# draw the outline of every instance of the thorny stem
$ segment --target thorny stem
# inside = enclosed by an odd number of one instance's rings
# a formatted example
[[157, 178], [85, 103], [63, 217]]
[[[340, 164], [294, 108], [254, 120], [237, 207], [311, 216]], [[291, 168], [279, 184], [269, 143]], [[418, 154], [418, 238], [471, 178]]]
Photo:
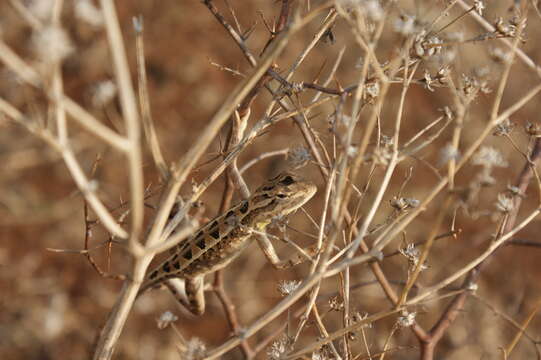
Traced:
[[[257, 85], [243, 101], [237, 112], [231, 117], [230, 124], [231, 122], [226, 149], [226, 153], [232, 150], [242, 140], [250, 112], [250, 105], [254, 100], [262, 86], [267, 80], [265, 75]], [[232, 331], [237, 334], [242, 330], [235, 309], [235, 307], [225, 290], [223, 270], [218, 270], [215, 274], [213, 289], [221, 303]], [[225, 183], [219, 213], [225, 213], [230, 206], [235, 187], [233, 179], [236, 175], [245, 188], [244, 182], [237, 168], [236, 158], [225, 171]], [[246, 339], [239, 344], [246, 360], [252, 358], [254, 353]], [[242, 192], [245, 198], [249, 197], [249, 191], [246, 187]]]
[[[167, 238], [180, 222], [191, 203], [187, 202], [182, 210], [169, 222], [165, 228], [169, 213], [174, 203], [177, 193], [196, 163], [224, 123], [233, 113], [236, 106], [251, 90], [264, 74], [275, 58], [284, 48], [290, 36], [308, 22], [292, 23], [288, 30], [279, 35], [270, 46], [263, 59], [250, 75], [242, 81], [226, 100], [202, 133], [197, 142], [184, 157], [183, 159], [173, 166], [172, 176], [160, 202], [159, 210], [154, 219], [152, 228], [147, 238], [146, 246], [153, 246]], [[94, 355], [95, 360], [101, 360], [110, 359], [121, 332], [136, 296], [147, 268], [152, 258], [152, 255], [139, 254], [135, 260], [132, 280], [126, 283], [116, 304], [111, 313], [105, 326], [101, 332]]]
[[[453, 299], [429, 333], [428, 338], [419, 338], [421, 349], [421, 359], [426, 360], [430, 360], [434, 358], [434, 353], [436, 346], [463, 308], [469, 293], [468, 291], [462, 292]], [[510, 60], [501, 79], [490, 116], [491, 123], [495, 123], [498, 117], [498, 111], [503, 95], [503, 93], [511, 67], [512, 60]], [[491, 253], [490, 257], [488, 257], [480, 263], [468, 274], [463, 283], [462, 288], [466, 289], [470, 286], [475, 283], [481, 272], [481, 269], [495, 253]], [[502, 233], [508, 233], [513, 229], [520, 204], [522, 200], [520, 196], [515, 196], [513, 210], [509, 216]], [[528, 161], [519, 178], [518, 186], [524, 192], [533, 174], [532, 167]], [[513, 45], [513, 57], [516, 52], [520, 37], [522, 26], [519, 25], [519, 30]], [[540, 155], [534, 153], [539, 151], [538, 146], [540, 141], [536, 141], [536, 147], [532, 152], [531, 158], [536, 158]], [[449, 178], [452, 179], [452, 174], [449, 174]]]
[[124, 45], [114, 4], [112, 0], [101, 0], [100, 4], [103, 10], [108, 38], [115, 71], [116, 78], [119, 90], [120, 99], [127, 135], [127, 139], [130, 144], [130, 150], [126, 155], [128, 159], [129, 174], [131, 199], [130, 200], [131, 209], [130, 213], [131, 219], [131, 225], [129, 241], [130, 248], [135, 251], [141, 250], [140, 239], [143, 225], [144, 207], [143, 203], [144, 187], [141, 145], [141, 134], [137, 104], [131, 79]]

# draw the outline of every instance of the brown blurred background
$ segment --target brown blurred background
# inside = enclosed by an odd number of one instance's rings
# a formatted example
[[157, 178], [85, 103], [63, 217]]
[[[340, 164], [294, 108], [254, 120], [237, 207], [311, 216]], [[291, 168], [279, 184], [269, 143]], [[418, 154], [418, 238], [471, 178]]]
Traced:
[[[84, 244], [83, 201], [59, 156], [20, 126], [0, 117], [0, 359], [89, 359], [97, 333], [115, 301], [122, 283], [100, 277], [81, 254], [51, 252], [47, 248], [80, 250]], [[169, 162], [180, 159], [240, 78], [213, 65], [217, 64], [246, 73], [250, 67], [222, 27], [199, 1], [153, 0], [116, 1], [130, 65], [135, 71], [135, 47], [132, 17], [143, 16], [145, 47], [152, 113], [164, 155]], [[520, 322], [529, 314], [541, 296], [539, 248], [505, 247], [484, 271], [478, 295], [498, 312], [472, 297], [438, 347], [439, 359], [492, 358], [517, 332], [496, 313], [503, 313]], [[231, 334], [219, 303], [213, 295], [207, 294], [207, 312], [198, 318], [181, 309], [165, 291], [153, 291], [138, 300], [118, 344], [115, 359], [178, 359], [177, 334], [170, 328], [159, 330], [155, 320], [168, 309], [180, 317], [176, 324], [186, 338], [199, 337], [210, 347], [221, 344]], [[114, 78], [104, 27], [86, 22], [75, 15], [74, 3], [66, 0], [61, 18], [75, 48], [63, 65], [65, 92], [110, 127], [122, 124], [117, 98], [102, 106], [95, 106], [96, 89]], [[497, 224], [492, 217], [481, 213], [493, 213], [496, 194], [514, 181], [525, 161], [504, 139], [491, 137], [488, 142], [504, 154], [510, 166], [496, 171], [497, 187], [481, 192], [476, 205], [482, 215], [474, 220], [459, 210], [456, 223], [462, 235], [438, 241], [429, 262], [430, 269], [418, 282], [425, 287], [456, 271], [484, 249]], [[274, 271], [254, 244], [225, 271], [225, 284], [244, 326], [250, 324], [279, 301], [278, 280], [302, 278], [307, 272], [306, 266], [280, 272]], [[129, 198], [125, 159], [70, 122], [70, 138], [88, 175], [98, 154], [102, 157], [96, 174], [101, 198], [110, 209]], [[338, 21], [333, 30], [336, 42], [320, 42], [293, 78], [297, 81], [312, 81], [321, 75], [325, 77], [341, 48], [347, 47], [333, 87], [351, 85], [358, 76], [361, 53], [344, 21]], [[401, 139], [408, 139], [441, 114], [440, 109], [453, 104], [449, 91], [439, 88], [432, 92], [416, 84], [408, 92]], [[453, 74], [487, 71], [488, 85], [495, 90], [502, 67], [489, 59], [490, 48], [501, 46], [495, 40], [462, 44], [454, 48]], [[257, 55], [269, 38], [260, 14], [271, 24], [279, 13], [279, 3], [272, 1], [230, 1], [244, 30], [255, 24], [254, 32], [246, 43]], [[415, 170], [402, 195], [419, 199], [438, 181], [433, 172], [419, 160], [408, 159], [400, 166], [374, 223], [382, 222], [391, 211], [388, 202], [398, 192], [409, 166]], [[0, 96], [32, 118], [44, 120], [50, 115], [44, 96], [35, 90], [19, 84], [11, 72], [0, 64]], [[33, 31], [6, 0], [0, 4], [0, 24], [3, 40], [30, 64], [40, 67], [33, 49]], [[261, 153], [304, 145], [301, 134], [289, 119], [271, 128], [239, 157], [240, 166]], [[485, 124], [494, 93], [477, 96], [466, 118], [463, 142], [470, 145]], [[540, 80], [518, 61], [513, 67], [501, 108], [506, 108]], [[362, 312], [376, 312], [389, 307], [378, 284], [352, 291], [352, 308]], [[110, 253], [103, 247], [92, 252], [100, 266], [114, 273], [128, 272], [130, 260], [121, 246], [113, 245]], [[251, 189], [286, 165], [283, 156], [261, 161], [244, 176]], [[286, 70], [311, 38], [321, 18], [294, 37], [277, 63]], [[512, 120], [518, 125], [514, 138], [524, 151], [528, 140], [522, 129], [526, 121], [539, 123], [539, 98], [528, 103]], [[407, 230], [407, 242], [424, 241], [438, 205], [438, 200]], [[335, 107], [331, 105], [317, 110], [311, 124], [332, 152], [332, 138], [328, 124]], [[400, 42], [393, 30], [393, 21], [400, 11], [394, 10], [377, 51], [382, 60], [394, 56]], [[532, 11], [526, 32], [525, 52], [535, 60], [540, 56], [539, 38], [540, 18]], [[320, 191], [305, 208], [318, 222], [322, 206], [324, 184], [314, 165], [301, 169], [304, 175], [318, 184]], [[381, 116], [383, 134], [391, 135], [401, 86], [393, 86]], [[217, 180], [202, 197], [209, 219], [217, 214], [223, 188], [223, 179]], [[365, 330], [369, 344], [380, 350], [395, 319], [390, 319]], [[440, 169], [439, 152], [451, 137], [451, 127], [418, 157]], [[444, 4], [420, 1], [400, 8], [430, 20], [443, 9]], [[418, 321], [429, 329], [447, 303], [441, 299], [418, 309]], [[392, 280], [404, 282], [408, 261], [397, 256], [384, 261], [383, 268]], [[460, 30], [466, 40], [484, 31], [467, 16], [445, 31], [449, 38]], [[145, 161], [145, 184], [159, 191], [158, 176], [147, 151]], [[289, 220], [293, 228], [314, 234], [318, 232], [300, 211]], [[522, 339], [513, 359], [527, 359], [536, 356], [532, 342]], [[395, 334], [395, 346], [417, 346], [416, 340], [406, 328]], [[261, 94], [254, 105], [250, 125], [260, 118], [270, 95]], [[352, 269], [352, 284], [374, 280], [366, 267]], [[498, 6], [491, 5], [484, 17], [510, 16], [508, 1]], [[213, 160], [225, 142], [225, 128], [202, 160]], [[539, 221], [534, 221], [518, 237], [538, 241]], [[457, 178], [457, 185], [466, 187], [477, 169], [469, 165]], [[284, 315], [251, 339], [255, 345], [286, 319]], [[416, 348], [406, 348], [388, 355], [393, 359], [418, 358]], [[93, 227], [90, 248], [107, 240], [104, 229]], [[200, 182], [218, 162], [201, 165], [191, 177]], [[332, 279], [322, 287], [322, 299], [335, 294], [338, 280]], [[536, 207], [536, 191], [529, 191], [521, 215]], [[330, 331], [340, 328], [340, 316], [329, 312], [326, 319]], [[288, 236], [303, 245], [310, 244], [311, 238], [289, 229]], [[535, 317], [527, 332], [539, 340], [541, 320]], [[377, 187], [368, 189], [365, 208], [369, 206]], [[225, 359], [242, 358], [238, 349], [224, 355]], [[149, 218], [158, 198], [147, 199]], [[434, 71], [440, 64], [434, 61], [421, 67]], [[393, 252], [404, 245], [395, 240], [387, 252]], [[327, 314], [330, 306], [323, 300], [320, 312]], [[372, 181], [376, 185], [384, 172], [378, 171]], [[318, 334], [312, 323], [310, 330], [313, 342]], [[278, 243], [283, 255], [291, 251]], [[362, 349], [361, 336], [357, 334], [358, 350]], [[364, 174], [357, 185], [363, 187], [366, 181]], [[314, 93], [300, 97], [306, 102]], [[31, 7], [42, 0], [24, 3]], [[180, 194], [189, 194], [189, 184]]]

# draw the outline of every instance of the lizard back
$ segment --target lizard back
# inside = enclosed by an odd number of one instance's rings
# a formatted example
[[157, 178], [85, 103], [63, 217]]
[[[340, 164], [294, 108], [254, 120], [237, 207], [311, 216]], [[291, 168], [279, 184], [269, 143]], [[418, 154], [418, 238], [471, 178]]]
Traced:
[[252, 229], [263, 230], [275, 217], [284, 216], [297, 209], [310, 199], [316, 193], [316, 186], [294, 174], [285, 172], [266, 182], [257, 189], [250, 198], [241, 201], [232, 207], [226, 212], [216, 217], [197, 231], [193, 236], [177, 247], [176, 251], [164, 261], [150, 272], [142, 286], [141, 291], [170, 278], [177, 277], [183, 278], [194, 277], [215, 271], [225, 266], [232, 260], [241, 253], [248, 244]]

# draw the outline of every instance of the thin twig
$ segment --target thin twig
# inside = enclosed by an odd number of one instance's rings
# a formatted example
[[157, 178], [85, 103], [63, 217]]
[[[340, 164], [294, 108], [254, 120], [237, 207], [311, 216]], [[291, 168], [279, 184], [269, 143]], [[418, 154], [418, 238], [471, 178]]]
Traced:
[[162, 153], [156, 132], [151, 112], [150, 101], [148, 93], [148, 86], [145, 63], [144, 43], [143, 34], [143, 20], [142, 17], [133, 19], [136, 37], [136, 54], [138, 69], [138, 85], [139, 103], [141, 110], [141, 118], [146, 139], [155, 163], [163, 182], [169, 177], [169, 170]]

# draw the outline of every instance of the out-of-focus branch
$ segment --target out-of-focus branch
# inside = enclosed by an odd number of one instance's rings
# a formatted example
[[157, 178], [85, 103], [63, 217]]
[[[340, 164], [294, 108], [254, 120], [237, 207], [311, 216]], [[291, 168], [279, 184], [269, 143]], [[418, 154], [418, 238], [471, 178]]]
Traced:
[[114, 66], [117, 83], [119, 90], [120, 100], [130, 148], [126, 153], [128, 160], [129, 176], [130, 188], [131, 224], [129, 243], [132, 249], [141, 247], [139, 242], [142, 231], [144, 212], [144, 187], [141, 146], [141, 134], [139, 118], [135, 93], [133, 87], [128, 63], [126, 57], [126, 52], [114, 4], [112, 0], [101, 0], [100, 2], [103, 12], [108, 38], [108, 42]]
[[148, 91], [148, 86], [145, 62], [144, 44], [143, 35], [143, 19], [142, 18], [133, 18], [136, 37], [136, 49], [138, 73], [138, 86], [139, 100], [141, 111], [141, 115], [145, 136], [156, 166], [160, 174], [162, 181], [166, 181], [169, 176], [169, 170], [162, 153], [156, 132], [152, 116], [149, 96]]
[[38, 125], [26, 117], [15, 108], [0, 98], [0, 111], [15, 121], [23, 126], [30, 132], [46, 142], [51, 148], [60, 153], [78, 188], [108, 231], [115, 236], [125, 239], [129, 236], [126, 231], [118, 224], [109, 211], [97, 196], [95, 190], [95, 185], [86, 176], [71, 149], [64, 146], [47, 130], [42, 128]]
[[[61, 102], [67, 113], [82, 126], [96, 136], [118, 150], [125, 152], [129, 150], [129, 141], [100, 122], [88, 112], [70, 98], [65, 96], [61, 99], [56, 100]], [[41, 77], [33, 68], [29, 66], [0, 39], [0, 61], [4, 63], [7, 67], [19, 76], [24, 82], [37, 88], [42, 88], [43, 84]]]
[[[265, 73], [276, 57], [282, 52], [291, 36], [308, 22], [301, 21], [292, 23], [286, 31], [282, 32], [269, 48], [266, 54], [257, 67], [242, 81], [225, 101], [198, 138], [197, 142], [193, 145], [183, 158], [174, 165], [168, 185], [160, 202], [159, 209], [153, 220], [152, 227], [147, 238], [146, 246], [154, 246], [167, 239], [183, 218], [191, 205], [190, 201], [186, 202], [183, 208], [168, 222], [169, 215], [179, 190], [193, 168], [225, 122], [233, 113], [238, 104], [244, 99]], [[147, 268], [152, 258], [153, 254], [146, 255], [141, 253], [136, 255], [132, 279], [126, 283], [100, 335], [93, 357], [96, 360], [110, 359], [121, 332], [134, 301]]]

